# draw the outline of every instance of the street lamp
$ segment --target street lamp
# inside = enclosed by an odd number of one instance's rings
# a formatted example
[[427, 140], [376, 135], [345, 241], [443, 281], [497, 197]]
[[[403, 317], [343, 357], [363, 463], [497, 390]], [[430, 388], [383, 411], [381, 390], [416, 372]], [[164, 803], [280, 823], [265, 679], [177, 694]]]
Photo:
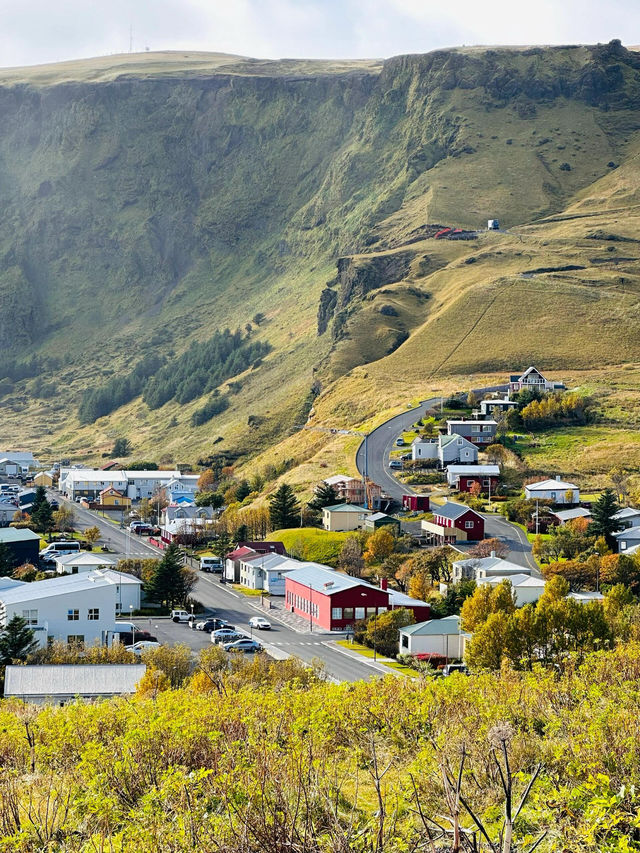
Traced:
[[[135, 636], [136, 626], [135, 626], [132, 621], [132, 645], [135, 645]], [[133, 604], [129, 605], [131, 620], [133, 617]]]
[[[374, 622], [373, 641], [374, 661], [378, 660], [377, 659], [376, 637], [377, 625], [377, 607], [376, 605], [374, 615]], [[366, 592], [361, 593], [361, 597], [368, 597]]]

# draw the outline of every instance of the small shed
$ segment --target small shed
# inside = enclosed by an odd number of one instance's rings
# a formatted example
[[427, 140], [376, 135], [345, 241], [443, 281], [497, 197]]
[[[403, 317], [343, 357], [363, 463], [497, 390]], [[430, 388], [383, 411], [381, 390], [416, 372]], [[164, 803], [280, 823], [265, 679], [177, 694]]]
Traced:
[[134, 694], [137, 684], [146, 672], [146, 664], [72, 664], [70, 665], [37, 665], [17, 666], [11, 665], [6, 667], [4, 693], [5, 698], [15, 698], [37, 704], [64, 704], [75, 699], [92, 700], [126, 694]]
[[428, 512], [430, 509], [430, 500], [428, 495], [413, 495], [408, 494], [402, 496], [402, 504], [404, 509], [412, 511]]
[[391, 516], [381, 512], [377, 512], [368, 516], [364, 521], [364, 529], [367, 531], [374, 531], [384, 527], [390, 527], [397, 535], [400, 531], [400, 521], [397, 519]]
[[401, 653], [416, 654], [434, 654], [443, 656], [448, 659], [461, 659], [464, 655], [464, 643], [471, 635], [463, 633], [461, 629], [459, 616], [454, 615], [440, 619], [432, 619], [419, 623], [401, 628], [399, 632], [400, 637], [399, 648]]

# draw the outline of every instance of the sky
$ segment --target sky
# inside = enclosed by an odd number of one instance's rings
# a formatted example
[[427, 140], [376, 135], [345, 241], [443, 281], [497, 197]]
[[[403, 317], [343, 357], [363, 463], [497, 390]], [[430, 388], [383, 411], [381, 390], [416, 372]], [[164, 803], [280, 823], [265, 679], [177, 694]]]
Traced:
[[149, 50], [198, 50], [223, 52], [263, 58], [301, 57], [310, 58], [376, 58], [408, 53], [423, 53], [441, 47], [482, 44], [568, 44], [605, 42], [619, 37], [625, 45], [640, 45], [640, 0], [514, 0], [312, 0], [0, 0], [0, 67], [28, 65], [95, 56]]

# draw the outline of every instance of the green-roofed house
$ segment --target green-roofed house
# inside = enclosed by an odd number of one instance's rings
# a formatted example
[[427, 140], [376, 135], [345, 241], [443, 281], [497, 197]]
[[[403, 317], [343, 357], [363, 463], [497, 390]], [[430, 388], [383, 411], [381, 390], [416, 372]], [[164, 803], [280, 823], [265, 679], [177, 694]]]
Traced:
[[32, 530], [25, 528], [20, 529], [18, 528], [9, 527], [5, 528], [0, 528], [0, 542], [6, 546], [11, 554], [15, 565], [18, 566], [25, 563], [38, 564], [38, 558], [40, 542], [40, 536]]
[[461, 631], [459, 616], [455, 615], [439, 619], [432, 619], [405, 627], [400, 629], [399, 649], [401, 653], [414, 655], [419, 654], [432, 654], [441, 655], [449, 659], [460, 659], [464, 657], [464, 650], [465, 642], [472, 636]]
[[323, 526], [325, 530], [333, 532], [355, 531], [363, 527], [365, 519], [372, 515], [373, 511], [357, 505], [347, 503], [343, 503], [323, 508]]

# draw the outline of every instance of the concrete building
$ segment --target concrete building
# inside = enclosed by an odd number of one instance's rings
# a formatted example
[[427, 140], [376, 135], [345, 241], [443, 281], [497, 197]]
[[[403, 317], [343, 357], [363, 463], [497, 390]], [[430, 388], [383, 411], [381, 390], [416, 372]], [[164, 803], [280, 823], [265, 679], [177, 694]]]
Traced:
[[197, 486], [198, 475], [183, 475], [178, 471], [142, 470], [138, 471], [118, 470], [107, 471], [100, 469], [78, 468], [61, 468], [59, 488], [69, 499], [74, 500], [78, 497], [84, 497], [95, 501], [103, 490], [112, 487], [135, 502], [144, 498], [151, 499], [158, 490], [171, 488], [176, 490], [178, 486], [190, 494]]
[[442, 656], [448, 659], [462, 659], [464, 655], [464, 645], [471, 635], [463, 633], [460, 626], [460, 617], [455, 615], [439, 619], [432, 619], [401, 628], [399, 632], [399, 649], [401, 653], [414, 655], [419, 654], [430, 654]]
[[368, 516], [372, 514], [372, 510], [368, 510], [363, 507], [350, 504], [340, 504], [322, 508], [324, 530], [335, 532], [352, 531], [360, 529]]
[[135, 693], [136, 687], [146, 672], [146, 664], [56, 664], [50, 665], [7, 666], [5, 672], [4, 697], [18, 699], [35, 704], [49, 704], [62, 705], [75, 700], [93, 700]]

